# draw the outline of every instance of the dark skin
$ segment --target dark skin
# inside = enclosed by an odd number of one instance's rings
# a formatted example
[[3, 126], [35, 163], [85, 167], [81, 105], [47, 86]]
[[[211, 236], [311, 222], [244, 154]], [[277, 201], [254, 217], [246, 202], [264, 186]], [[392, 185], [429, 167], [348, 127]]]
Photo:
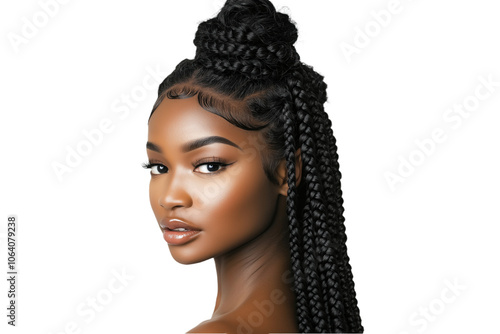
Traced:
[[[150, 192], [151, 205], [158, 222], [166, 218], [177, 218], [189, 223], [202, 231], [194, 238], [183, 245], [167, 245], [175, 260], [184, 264], [192, 264], [214, 258], [218, 280], [218, 293], [212, 318], [191, 329], [187, 333], [242, 333], [299, 332], [296, 320], [294, 295], [291, 288], [290, 258], [288, 240], [288, 223], [286, 213], [287, 182], [285, 161], [281, 161], [275, 173], [280, 184], [274, 184], [267, 178], [262, 165], [263, 144], [257, 132], [240, 129], [222, 118], [205, 110], [198, 104], [197, 97], [184, 99], [164, 99], [149, 121], [148, 141], [156, 146], [147, 150], [150, 161], [153, 165]], [[213, 136], [225, 138], [224, 142], [213, 142], [189, 151], [183, 150], [185, 144], [194, 140]], [[302, 163], [299, 149], [296, 153], [296, 168], [297, 182], [300, 182]]]

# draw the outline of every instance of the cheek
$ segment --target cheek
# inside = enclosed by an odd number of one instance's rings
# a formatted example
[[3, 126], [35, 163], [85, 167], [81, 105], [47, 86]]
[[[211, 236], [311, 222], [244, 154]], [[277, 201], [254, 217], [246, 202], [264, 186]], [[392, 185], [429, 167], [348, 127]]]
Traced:
[[154, 214], [158, 222], [162, 217], [162, 211], [164, 211], [164, 209], [160, 206], [159, 201], [161, 193], [161, 189], [159, 183], [160, 182], [154, 182], [156, 181], [152, 180], [150, 182], [149, 190], [149, 194], [150, 204]]
[[214, 188], [213, 196], [203, 205], [204, 221], [207, 233], [214, 232], [215, 242], [223, 242], [227, 244], [228, 240], [232, 240], [236, 243], [252, 238], [261, 232], [272, 222], [278, 194], [264, 174], [260, 172], [256, 173], [251, 171], [242, 171], [235, 175], [222, 177], [218, 178], [219, 183], [217, 189]]

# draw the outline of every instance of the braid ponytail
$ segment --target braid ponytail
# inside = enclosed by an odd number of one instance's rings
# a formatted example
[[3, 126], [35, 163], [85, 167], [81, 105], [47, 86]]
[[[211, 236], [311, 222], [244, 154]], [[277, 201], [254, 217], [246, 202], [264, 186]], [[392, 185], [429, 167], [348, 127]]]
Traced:
[[[307, 185], [303, 194], [305, 201], [302, 212], [302, 220], [304, 224], [303, 247], [304, 265], [310, 274], [306, 280], [310, 292], [308, 297], [311, 302], [316, 294], [324, 295], [325, 299], [317, 312], [318, 316], [313, 322], [315, 326], [312, 330], [316, 332], [363, 332], [359, 315], [350, 265], [345, 244], [346, 240], [340, 183], [340, 175], [335, 139], [331, 128], [332, 124], [323, 108], [323, 104], [326, 99], [326, 87], [321, 76], [305, 65], [301, 69], [294, 72], [293, 76], [288, 82], [299, 120], [299, 143], [304, 163], [303, 176]], [[322, 319], [318, 314], [327, 314]], [[320, 286], [319, 292], [315, 287]]]
[[[288, 190], [287, 199], [287, 209], [291, 266], [296, 303], [296, 314], [300, 333], [363, 332], [354, 287], [353, 277], [347, 253], [343, 203], [336, 141], [331, 127], [332, 123], [323, 107], [327, 97], [323, 77], [301, 61], [293, 45], [297, 39], [297, 29], [287, 15], [277, 12], [269, 0], [228, 0], [218, 15], [200, 24], [194, 40], [197, 49], [195, 58], [182, 61], [160, 86], [158, 99], [153, 109], [153, 113], [165, 96], [172, 98], [183, 98], [197, 95], [201, 106], [207, 110], [222, 117], [237, 126], [249, 130], [262, 131], [267, 144], [263, 159], [265, 172], [271, 181], [276, 182], [275, 168], [283, 158], [286, 162]], [[302, 162], [302, 177], [300, 185], [296, 187], [295, 154], [300, 147]], [[228, 98], [244, 108], [234, 108], [231, 103], [224, 103]]]

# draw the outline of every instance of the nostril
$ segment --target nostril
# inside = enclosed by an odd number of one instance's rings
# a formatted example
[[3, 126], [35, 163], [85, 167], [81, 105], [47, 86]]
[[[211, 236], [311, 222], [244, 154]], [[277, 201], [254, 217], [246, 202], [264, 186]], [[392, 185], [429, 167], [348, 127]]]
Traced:
[[161, 207], [167, 210], [172, 210], [180, 208], [186, 208], [191, 206], [192, 205], [192, 201], [190, 197], [186, 194], [181, 196], [177, 196], [174, 198], [170, 197], [164, 198], [160, 198], [158, 202]]
[[183, 205], [179, 204], [175, 205], [175, 204], [168, 205], [168, 203], [160, 203], [160, 206], [165, 209], [172, 210], [172, 209], [186, 207]]

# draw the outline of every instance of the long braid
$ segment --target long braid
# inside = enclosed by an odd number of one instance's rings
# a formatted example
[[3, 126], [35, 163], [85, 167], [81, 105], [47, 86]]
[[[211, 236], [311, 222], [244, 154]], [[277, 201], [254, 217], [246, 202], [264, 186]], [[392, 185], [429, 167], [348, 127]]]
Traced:
[[[303, 176], [306, 186], [304, 197], [305, 197], [302, 218], [304, 226], [304, 251], [306, 258], [304, 265], [307, 271], [308, 295], [310, 306], [315, 312], [315, 317], [314, 321], [315, 325], [314, 331], [319, 332], [327, 329], [327, 324], [329, 321], [329, 312], [326, 306], [324, 295], [324, 288], [322, 283], [325, 279], [319, 270], [318, 265], [317, 239], [315, 234], [316, 228], [315, 224], [316, 220], [315, 214], [320, 210], [322, 205], [318, 200], [318, 191], [321, 192], [320, 185], [318, 181], [315, 159], [315, 143], [312, 139], [311, 117], [307, 112], [307, 105], [302, 99], [306, 97], [302, 85], [302, 81], [294, 77], [290, 79], [288, 84], [291, 90], [296, 112], [298, 116], [299, 124], [299, 142], [301, 146], [302, 157], [304, 162], [303, 169]], [[297, 74], [298, 70], [293, 73]]]
[[[320, 259], [319, 269], [321, 273], [323, 286], [328, 294], [327, 306], [333, 318], [328, 329], [330, 331], [337, 330], [344, 331], [345, 329], [343, 317], [344, 313], [344, 304], [337, 302], [343, 297], [340, 291], [342, 291], [342, 283], [339, 284], [338, 266], [337, 261], [332, 261], [332, 257], [338, 253], [332, 244], [336, 234], [334, 222], [337, 221], [329, 199], [331, 195], [329, 190], [333, 187], [330, 179], [333, 174], [330, 167], [329, 152], [326, 148], [323, 130], [323, 123], [321, 117], [324, 113], [322, 103], [323, 97], [315, 96], [309, 92], [309, 105], [308, 109], [312, 116], [314, 130], [314, 140], [317, 144], [317, 148], [316, 153], [319, 158], [319, 184], [323, 189], [323, 195], [320, 202], [322, 207], [317, 211], [318, 215], [315, 221], [315, 229], [318, 241], [317, 246], [317, 252], [324, 255]], [[315, 86], [314, 92], [320, 94], [326, 90], [326, 85], [324, 85], [322, 78], [316, 79], [307, 75], [313, 71], [304, 66], [304, 79], [312, 85], [323, 86], [320, 90]], [[326, 224], [330, 221], [330, 225]]]
[[[270, 153], [265, 153], [263, 158], [265, 174], [275, 183], [274, 170], [281, 158], [286, 160], [288, 190], [287, 197], [287, 210], [291, 264], [296, 305], [296, 313], [299, 331], [303, 333], [363, 332], [357, 303], [351, 267], [347, 253], [343, 203], [336, 140], [331, 129], [332, 124], [323, 106], [326, 99], [326, 86], [322, 77], [310, 67], [302, 63], [293, 45], [297, 38], [297, 30], [287, 15], [277, 12], [269, 0], [228, 0], [217, 17], [200, 23], [194, 42], [197, 47], [195, 59], [182, 61], [160, 86], [158, 100], [152, 112], [166, 95], [172, 98], [198, 95], [201, 105], [209, 111], [219, 115], [235, 125], [248, 130], [263, 130]], [[233, 110], [219, 100], [221, 95], [246, 104], [250, 117], [239, 110]], [[301, 148], [302, 176], [300, 186], [296, 186], [295, 151]]]
[[[314, 123], [318, 125], [317, 140], [320, 147], [324, 148], [324, 152], [319, 152], [323, 159], [321, 163], [325, 168], [325, 173], [321, 174], [327, 178], [324, 183], [326, 185], [325, 190], [329, 208], [328, 212], [332, 214], [331, 222], [337, 222], [336, 233], [338, 240], [335, 245], [335, 252], [338, 256], [340, 280], [343, 287], [343, 300], [349, 329], [353, 331], [362, 332], [361, 320], [357, 303], [352, 272], [347, 253], [345, 227], [344, 223], [345, 219], [343, 215], [344, 210], [340, 179], [341, 175], [339, 168], [336, 140], [333, 134], [332, 123], [327, 114], [323, 110], [321, 105], [318, 122]], [[314, 71], [312, 76], [319, 76]]]
[[[321, 173], [328, 179], [324, 182], [326, 198], [331, 199], [328, 204], [329, 208], [328, 212], [332, 214], [330, 221], [339, 222], [337, 234], [339, 238], [336, 247], [336, 252], [340, 257], [338, 261], [340, 269], [340, 279], [345, 290], [343, 298], [346, 309], [347, 320], [353, 330], [362, 331], [362, 327], [358, 327], [361, 321], [357, 307], [356, 295], [354, 289], [354, 283], [349, 258], [347, 255], [345, 227], [343, 214], [344, 210], [340, 179], [341, 175], [339, 168], [336, 140], [333, 134], [332, 123], [328, 116], [321, 107], [318, 115], [319, 119], [315, 123], [319, 153], [322, 158], [321, 165], [325, 171]], [[313, 71], [310, 71], [311, 76], [317, 79], [311, 78], [311, 82], [318, 81], [322, 83], [323, 78]]]
[[[327, 206], [327, 220], [320, 216], [315, 220], [318, 244], [318, 252], [325, 255], [319, 258], [325, 260], [320, 262], [321, 277], [327, 276], [327, 285], [333, 287], [339, 284], [339, 288], [331, 288], [329, 292], [329, 305], [332, 310], [340, 310], [340, 314], [347, 319], [338, 321], [335, 330], [345, 330], [340, 323], [347, 322], [346, 329], [359, 332], [363, 330], [361, 324], [354, 291], [354, 285], [346, 247], [346, 239], [342, 204], [343, 204], [340, 182], [341, 174], [339, 170], [337, 151], [333, 134], [331, 127], [332, 123], [323, 109], [322, 102], [326, 99], [326, 95], [311, 96], [308, 108], [314, 119], [315, 139], [317, 150], [317, 154], [320, 158], [320, 177], [323, 179], [319, 186], [323, 186], [324, 190], [323, 200]], [[325, 92], [326, 86], [318, 74], [308, 67], [303, 66], [305, 81], [310, 82], [313, 92]], [[336, 289], [344, 293], [336, 293]], [[322, 85], [323, 89], [317, 89]], [[323, 213], [323, 209], [317, 211]], [[324, 276], [322, 271], [327, 272]], [[327, 225], [329, 221], [332, 225]]]
[[[317, 125], [319, 120], [316, 115], [320, 99], [295, 83], [304, 81], [306, 69], [302, 67], [301, 71], [296, 71], [292, 83], [296, 85], [292, 90], [295, 96], [294, 100], [297, 107], [299, 116], [302, 121], [303, 130], [300, 134], [303, 138], [303, 154], [304, 160], [309, 162], [304, 168], [304, 173], [311, 179], [306, 181], [310, 189], [305, 196], [312, 204], [305, 203], [303, 219], [307, 227], [307, 236], [306, 245], [315, 243], [315, 251], [311, 253], [309, 266], [319, 274], [322, 291], [321, 295], [329, 296], [329, 299], [323, 302], [324, 316], [328, 323], [324, 326], [319, 320], [316, 331], [324, 331], [343, 330], [342, 310], [337, 310], [342, 304], [328, 302], [342, 298], [338, 288], [330, 288], [337, 285], [338, 276], [336, 271], [332, 271], [332, 261], [328, 261], [328, 257], [335, 253], [331, 251], [330, 238], [330, 229], [326, 225], [326, 221], [331, 221], [331, 211], [325, 207], [325, 198], [321, 195], [324, 191], [321, 178], [329, 175], [323, 164], [318, 164], [315, 160], [317, 155], [323, 160], [328, 157], [322, 152], [324, 148], [321, 141], [313, 140], [319, 134], [310, 128], [318, 129]], [[311, 276], [309, 280], [311, 285], [317, 285], [317, 277]], [[311, 214], [314, 218], [310, 222]], [[318, 172], [316, 165], [320, 167]], [[319, 145], [314, 145], [315, 141]], [[336, 324], [333, 328], [332, 323]]]
[[300, 331], [308, 333], [312, 331], [308, 324], [313, 323], [311, 310], [309, 307], [308, 299], [305, 294], [307, 285], [305, 281], [306, 276], [303, 267], [303, 237], [302, 235], [303, 225], [297, 217], [296, 207], [297, 199], [295, 181], [296, 177], [295, 172], [295, 140], [294, 136], [295, 130], [294, 128], [295, 120], [294, 114], [288, 104], [285, 104], [283, 112], [285, 137], [285, 153], [288, 179], [287, 210], [287, 214], [289, 222], [289, 237], [291, 260], [291, 268], [294, 275], [294, 290], [296, 291], [297, 319], [299, 324], [306, 324]]

